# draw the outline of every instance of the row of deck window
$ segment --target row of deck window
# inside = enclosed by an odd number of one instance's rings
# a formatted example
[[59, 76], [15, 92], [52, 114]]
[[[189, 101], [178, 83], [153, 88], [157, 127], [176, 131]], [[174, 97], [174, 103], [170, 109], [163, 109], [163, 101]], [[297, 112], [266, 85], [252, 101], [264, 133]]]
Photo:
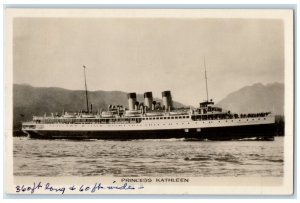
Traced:
[[143, 120], [156, 120], [171, 119], [178, 119], [189, 118], [189, 116], [175, 116], [171, 117], [151, 117], [147, 118], [149, 117], [143, 118]]
[[173, 116], [171, 117], [152, 117], [134, 118], [116, 118], [98, 119], [47, 119], [43, 121], [44, 120], [36, 120], [36, 123], [65, 123], [76, 124], [83, 123], [87, 124], [92, 123], [99, 123], [103, 124], [108, 123], [139, 123], [143, 120], [154, 120], [173, 119], [178, 119], [189, 118], [189, 116]]

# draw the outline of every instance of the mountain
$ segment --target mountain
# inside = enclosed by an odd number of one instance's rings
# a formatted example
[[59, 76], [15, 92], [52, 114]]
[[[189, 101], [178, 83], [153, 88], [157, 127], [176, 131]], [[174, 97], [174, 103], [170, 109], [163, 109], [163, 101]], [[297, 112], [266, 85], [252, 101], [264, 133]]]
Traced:
[[267, 112], [272, 112], [278, 115], [284, 115], [284, 85], [280, 83], [275, 83], [264, 85], [260, 83], [256, 83], [251, 86], [247, 86], [240, 89], [236, 91], [231, 93], [222, 100], [216, 104], [232, 112], [241, 113]]
[[[63, 110], [67, 112], [73, 112], [78, 111], [81, 109], [86, 109], [85, 91], [81, 90], [69, 90], [61, 88], [53, 87], [45, 88], [47, 87], [34, 87], [27, 85], [14, 84], [13, 89], [13, 119], [14, 129], [20, 129], [22, 121], [31, 120], [33, 115], [38, 115], [42, 116], [45, 113], [49, 115], [56, 112], [61, 113]], [[109, 104], [115, 105], [119, 105], [128, 106], [127, 97], [127, 93], [119, 91], [89, 91], [89, 99], [90, 103], [92, 103], [94, 111], [101, 108], [106, 110]], [[137, 101], [143, 101], [144, 99], [142, 94], [137, 94]], [[174, 107], [186, 107], [182, 104], [174, 101]], [[154, 100], [162, 103], [162, 99], [154, 98]]]

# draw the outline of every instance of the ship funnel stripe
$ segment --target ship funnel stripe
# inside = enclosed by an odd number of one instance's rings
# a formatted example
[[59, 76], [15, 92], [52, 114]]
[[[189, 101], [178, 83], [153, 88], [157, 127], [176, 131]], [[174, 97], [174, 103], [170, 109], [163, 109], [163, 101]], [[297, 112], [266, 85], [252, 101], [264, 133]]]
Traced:
[[136, 93], [129, 93], [127, 94], [128, 98], [136, 98]]
[[144, 94], [144, 98], [153, 98], [152, 93], [153, 92], [145, 92]]
[[171, 91], [163, 91], [162, 93], [162, 97], [171, 97]]

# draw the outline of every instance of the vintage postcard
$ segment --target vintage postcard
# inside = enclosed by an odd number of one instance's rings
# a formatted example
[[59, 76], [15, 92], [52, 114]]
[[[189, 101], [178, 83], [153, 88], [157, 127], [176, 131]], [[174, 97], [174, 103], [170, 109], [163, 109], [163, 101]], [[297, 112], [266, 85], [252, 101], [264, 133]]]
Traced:
[[5, 191], [10, 194], [54, 194], [58, 195], [73, 194], [202, 194], [293, 195], [294, 112], [293, 99], [294, 95], [293, 10], [285, 9], [126, 9], [5, 9], [5, 183]]

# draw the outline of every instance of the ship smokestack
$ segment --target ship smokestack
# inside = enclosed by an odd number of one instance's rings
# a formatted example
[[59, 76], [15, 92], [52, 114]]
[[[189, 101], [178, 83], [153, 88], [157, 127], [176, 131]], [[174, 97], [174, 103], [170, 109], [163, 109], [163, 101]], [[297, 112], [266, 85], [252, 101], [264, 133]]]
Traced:
[[164, 91], [162, 92], [163, 108], [166, 109], [173, 109], [173, 104], [171, 95], [171, 91]]
[[145, 92], [144, 95], [144, 100], [145, 106], [148, 108], [146, 109], [151, 109], [153, 100], [152, 92]]
[[128, 106], [129, 110], [134, 110], [135, 109], [136, 99], [136, 93], [130, 93], [126, 96], [128, 96]]

